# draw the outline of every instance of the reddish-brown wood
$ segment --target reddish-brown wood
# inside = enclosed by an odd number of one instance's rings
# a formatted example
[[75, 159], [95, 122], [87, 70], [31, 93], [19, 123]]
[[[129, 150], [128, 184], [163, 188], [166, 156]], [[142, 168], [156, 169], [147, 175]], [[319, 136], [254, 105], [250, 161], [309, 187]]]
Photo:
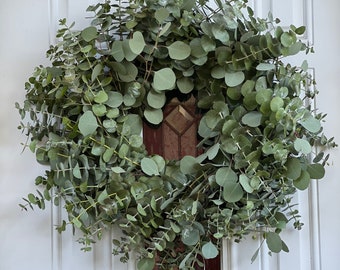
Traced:
[[[144, 123], [143, 132], [143, 137], [144, 143], [149, 154], [158, 154], [169, 160], [172, 159], [178, 160], [186, 155], [196, 156], [201, 153], [197, 146], [199, 142], [197, 135], [198, 126], [201, 116], [196, 113], [196, 102], [192, 96], [190, 99], [184, 102], [180, 102], [177, 98], [172, 99], [165, 107], [163, 111], [163, 121], [161, 125], [157, 127], [152, 127]], [[205, 262], [205, 270], [220, 270], [220, 257], [218, 256], [217, 258], [203, 261]], [[203, 269], [197, 266], [197, 270], [203, 270]]]
[[165, 107], [163, 111], [163, 123], [158, 127], [152, 127], [144, 123], [143, 133], [144, 143], [149, 154], [158, 154], [169, 160], [173, 158], [177, 160], [186, 155], [198, 156], [199, 152], [196, 146], [198, 145], [197, 132], [200, 116], [196, 112], [195, 99], [191, 98], [184, 102], [179, 102], [177, 98], [173, 98]]

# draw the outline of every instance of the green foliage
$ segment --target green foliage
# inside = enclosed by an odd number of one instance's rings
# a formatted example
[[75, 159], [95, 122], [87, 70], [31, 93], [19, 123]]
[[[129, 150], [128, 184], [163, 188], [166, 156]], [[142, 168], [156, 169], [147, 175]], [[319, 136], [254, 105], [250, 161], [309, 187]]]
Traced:
[[[27, 196], [25, 208], [36, 206], [44, 210], [46, 200], [58, 205], [63, 199], [68, 216], [68, 223], [80, 229], [85, 235], [78, 241], [84, 244], [87, 252], [106, 227], [116, 224], [122, 229], [124, 237], [112, 240], [116, 247], [113, 254], [122, 254], [122, 261], [128, 260], [130, 250], [135, 250], [139, 255], [138, 270], [149, 270], [157, 263], [160, 269], [189, 269], [202, 263], [200, 258], [212, 258], [217, 256], [223, 238], [232, 238], [239, 242], [246, 234], [261, 233], [271, 252], [289, 251], [279, 235], [290, 219], [294, 221], [294, 225], [298, 230], [302, 226], [297, 212], [291, 204], [291, 198], [298, 189], [305, 190], [312, 179], [323, 179], [328, 156], [322, 151], [328, 146], [336, 145], [322, 133], [323, 114], [315, 112], [308, 102], [315, 97], [314, 82], [308, 73], [306, 61], [299, 67], [284, 63], [281, 58], [312, 49], [297, 39], [305, 29], [293, 27], [285, 31], [271, 19], [256, 19], [249, 7], [241, 12], [247, 2], [242, 0], [216, 1], [218, 9], [214, 10], [203, 0], [177, 1], [133, 0], [126, 7], [109, 1], [89, 7], [94, 14], [92, 25], [81, 31], [75, 31], [61, 19], [58, 35], [59, 42], [47, 51], [51, 67], [38, 66], [26, 84], [26, 99], [23, 105], [16, 104], [22, 119], [21, 128], [27, 133], [29, 149], [35, 153], [38, 162], [48, 166], [46, 175], [36, 177], [36, 184], [44, 190]], [[162, 109], [170, 95], [185, 98], [196, 96], [198, 109], [202, 114], [198, 130], [202, 154], [198, 157], [185, 156], [181, 160], [169, 161], [160, 156], [147, 154], [141, 135], [143, 120], [157, 126], [163, 119]], [[60, 233], [65, 229], [67, 222], [63, 222], [57, 229]]]

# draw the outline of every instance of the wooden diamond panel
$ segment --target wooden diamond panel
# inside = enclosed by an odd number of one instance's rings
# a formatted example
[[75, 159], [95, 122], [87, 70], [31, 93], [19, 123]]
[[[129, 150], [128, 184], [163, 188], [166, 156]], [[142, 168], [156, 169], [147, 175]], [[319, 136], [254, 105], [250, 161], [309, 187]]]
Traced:
[[163, 113], [164, 117], [163, 123], [159, 126], [155, 127], [151, 127], [145, 123], [143, 132], [144, 144], [145, 144], [149, 154], [158, 154], [167, 159], [175, 159], [177, 160], [186, 155], [198, 156], [198, 150], [196, 146], [198, 143], [197, 134], [198, 122], [200, 118], [199, 114], [195, 114], [196, 108], [194, 97], [184, 102], [181, 102], [175, 97], [164, 109]]

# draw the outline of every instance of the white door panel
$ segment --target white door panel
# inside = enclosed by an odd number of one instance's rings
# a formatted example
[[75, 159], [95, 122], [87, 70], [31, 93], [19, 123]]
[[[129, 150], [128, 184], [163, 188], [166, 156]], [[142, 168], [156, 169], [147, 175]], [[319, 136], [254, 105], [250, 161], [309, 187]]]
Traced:
[[[316, 70], [316, 78], [318, 82], [318, 88], [320, 91], [317, 107], [322, 111], [328, 113], [325, 129], [326, 133], [335, 135], [337, 143], [340, 143], [340, 125], [339, 121], [340, 109], [339, 105], [340, 95], [338, 79], [340, 72], [340, 66], [339, 62], [340, 58], [338, 51], [340, 47], [340, 37], [338, 27], [340, 24], [340, 19], [337, 13], [340, 9], [340, 3], [338, 0], [318, 1], [314, 0], [315, 28], [315, 48], [316, 52], [311, 58], [311, 64]], [[340, 240], [340, 229], [339, 202], [339, 190], [340, 186], [339, 175], [340, 154], [338, 149], [331, 151], [331, 166], [327, 167], [326, 178], [319, 183], [320, 231], [321, 254], [322, 270], [334, 269], [338, 269], [340, 260], [339, 255], [338, 244]]]
[[[1, 58], [0, 73], [0, 104], [0, 122], [2, 126], [0, 130], [0, 212], [0, 269], [13, 270], [21, 269], [62, 270], [80, 269], [85, 270], [135, 270], [135, 263], [132, 259], [129, 264], [122, 264], [117, 257], [112, 256], [111, 232], [116, 234], [115, 230], [105, 233], [103, 240], [96, 245], [92, 253], [83, 253], [70, 228], [60, 236], [55, 229], [65, 215], [61, 207], [52, 207], [50, 212], [37, 210], [28, 214], [21, 211], [17, 205], [22, 202], [21, 197], [32, 191], [34, 178], [44, 169], [37, 165], [32, 154], [28, 151], [21, 155], [21, 147], [18, 142], [24, 142], [25, 138], [16, 128], [20, 120], [13, 103], [24, 99], [24, 83], [32, 72], [34, 66], [47, 63], [45, 53], [50, 43], [54, 43], [59, 18], [67, 18], [70, 25], [74, 20], [78, 29], [88, 24], [90, 15], [85, 12], [88, 5], [98, 2], [97, 0], [28, 0], [22, 1], [0, 0], [0, 54]], [[339, 150], [331, 150], [331, 165], [327, 169], [326, 177], [321, 183], [313, 182], [311, 188], [308, 192], [299, 193], [296, 199], [299, 203], [299, 209], [305, 224], [302, 231], [288, 230], [283, 237], [290, 249], [290, 253], [268, 256], [265, 244], [257, 260], [251, 265], [250, 259], [262, 240], [247, 239], [238, 245], [226, 240], [223, 252], [223, 270], [328, 270], [337, 269], [339, 258], [337, 246], [340, 240], [340, 217], [336, 214], [338, 202], [337, 192], [340, 188], [340, 182], [337, 178], [340, 159]], [[307, 57], [313, 74], [317, 80], [320, 93], [315, 106], [328, 114], [325, 130], [327, 135], [336, 135], [340, 133], [340, 126], [337, 118], [340, 113], [340, 106], [336, 103], [340, 100], [337, 79], [340, 73], [339, 56], [337, 50], [340, 46], [340, 38], [337, 28], [340, 23], [338, 13], [340, 6], [340, 0], [249, 0], [250, 4], [254, 9], [257, 16], [265, 18], [270, 10], [275, 17], [279, 17], [286, 28], [291, 24], [298, 26], [303, 25], [307, 27], [306, 33], [302, 38], [307, 42], [314, 45], [316, 53]], [[301, 53], [301, 58], [295, 57], [289, 60], [298, 65], [306, 56]]]
[[23, 1], [1, 0], [0, 5], [0, 119], [1, 126], [0, 131], [0, 263], [0, 269], [8, 270], [29, 269], [48, 269], [51, 264], [50, 241], [51, 232], [50, 228], [51, 220], [49, 212], [34, 211], [29, 215], [21, 210], [18, 204], [23, 202], [21, 197], [32, 191], [34, 179], [42, 169], [37, 164], [29, 150], [21, 155], [22, 147], [19, 142], [25, 142], [25, 136], [21, 135], [17, 128], [20, 118], [14, 107], [14, 102], [24, 100], [24, 83], [36, 64], [48, 62], [44, 59], [46, 47], [48, 49], [48, 28], [41, 26], [47, 24], [48, 20], [46, 0], [28, 0]]

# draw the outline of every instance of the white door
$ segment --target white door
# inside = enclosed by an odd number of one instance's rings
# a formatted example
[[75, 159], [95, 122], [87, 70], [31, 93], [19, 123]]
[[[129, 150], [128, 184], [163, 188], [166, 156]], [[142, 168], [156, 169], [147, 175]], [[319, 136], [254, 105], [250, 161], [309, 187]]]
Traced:
[[[45, 51], [54, 40], [59, 18], [67, 18], [71, 21], [76, 20], [79, 27], [87, 23], [85, 10], [88, 5], [99, 1], [93, 0], [0, 0], [0, 124], [0, 215], [0, 269], [13, 270], [25, 269], [50, 270], [69, 270], [73, 269], [96, 270], [116, 270], [135, 269], [133, 260], [129, 265], [121, 265], [118, 258], [111, 257], [110, 231], [104, 240], [95, 249], [93, 253], [82, 253], [70, 230], [61, 236], [57, 234], [54, 227], [62, 217], [62, 209], [52, 208], [44, 212], [38, 210], [28, 213], [22, 212], [18, 206], [22, 197], [34, 189], [34, 178], [44, 169], [38, 166], [29, 150], [21, 154], [22, 147], [19, 143], [26, 139], [16, 128], [20, 120], [14, 105], [15, 101], [21, 101], [24, 97], [24, 83], [36, 65], [46, 64]], [[290, 230], [285, 234], [284, 239], [290, 247], [290, 253], [286, 254], [268, 256], [265, 250], [256, 262], [250, 265], [250, 259], [259, 242], [249, 239], [240, 244], [226, 243], [224, 250], [223, 270], [330, 270], [337, 269], [339, 262], [337, 245], [340, 240], [340, 217], [337, 213], [338, 192], [340, 183], [337, 179], [340, 161], [339, 150], [331, 150], [331, 164], [327, 169], [326, 178], [319, 183], [314, 182], [310, 191], [299, 194], [300, 211], [304, 218], [305, 227], [298, 233]], [[340, 21], [338, 14], [340, 7], [340, 0], [254, 0], [249, 1], [258, 16], [266, 16], [268, 10], [282, 19], [283, 25], [306, 25], [308, 30], [303, 38], [314, 45], [316, 53], [308, 56], [311, 72], [315, 76], [320, 93], [315, 106], [328, 114], [325, 130], [327, 135], [339, 137], [340, 129], [337, 120], [340, 108], [336, 102], [340, 99], [340, 93], [337, 89], [337, 78], [340, 73], [339, 55], [336, 50], [340, 47], [340, 35], [336, 32]], [[294, 59], [298, 65], [306, 56], [302, 55], [300, 59]]]

